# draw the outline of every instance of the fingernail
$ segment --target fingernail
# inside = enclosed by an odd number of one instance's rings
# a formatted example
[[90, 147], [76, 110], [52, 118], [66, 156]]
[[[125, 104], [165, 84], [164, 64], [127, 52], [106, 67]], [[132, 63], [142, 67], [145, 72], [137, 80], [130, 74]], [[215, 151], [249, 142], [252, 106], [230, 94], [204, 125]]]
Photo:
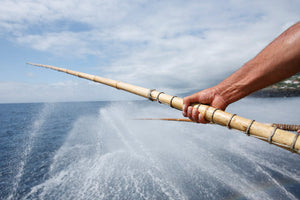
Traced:
[[187, 107], [184, 103], [183, 108], [183, 110], [186, 110]]
[[196, 117], [196, 114], [197, 110], [195, 109], [192, 110], [192, 115]]

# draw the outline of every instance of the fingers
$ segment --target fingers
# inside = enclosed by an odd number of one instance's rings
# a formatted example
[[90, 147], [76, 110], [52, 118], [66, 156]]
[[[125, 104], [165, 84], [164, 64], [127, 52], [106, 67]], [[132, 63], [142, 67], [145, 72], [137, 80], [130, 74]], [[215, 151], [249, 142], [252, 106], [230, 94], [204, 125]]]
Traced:
[[192, 120], [193, 120], [192, 116], [193, 108], [192, 106], [188, 106], [187, 113], [187, 117], [188, 117]]
[[300, 133], [300, 129], [296, 132], [299, 133]]
[[183, 99], [183, 108], [182, 113], [184, 117], [188, 117], [189, 118], [193, 121], [200, 123], [208, 123], [208, 121], [199, 113], [198, 109], [194, 108], [189, 104], [194, 103], [201, 103], [205, 104], [210, 105], [213, 99], [213, 92], [208, 92], [211, 90], [204, 90], [202, 91], [201, 91], [192, 95], [188, 96]]
[[187, 115], [187, 111], [188, 107], [187, 104], [183, 104], [183, 108], [182, 113], [184, 117], [185, 117], [189, 116]]
[[206, 120], [204, 116], [200, 113], [198, 118], [198, 122], [201, 123], [205, 124], [210, 122]]
[[209, 123], [202, 114], [201, 115], [197, 109], [189, 105], [192, 103], [200, 103], [224, 110], [227, 106], [226, 102], [221, 98], [216, 89], [212, 88], [209, 88], [196, 93], [192, 95], [188, 96], [183, 99], [183, 106], [182, 113], [184, 117], [188, 117], [189, 118], [193, 121], [200, 123]]
[[194, 94], [193, 95], [185, 97], [183, 100], [183, 108], [182, 112], [183, 116], [188, 117], [188, 109], [189, 105], [193, 102], [197, 102], [197, 96], [198, 95]]
[[193, 106], [188, 106], [187, 113], [187, 117], [188, 117], [193, 121], [199, 122], [198, 121], [199, 115], [199, 111], [195, 108], [191, 107]]
[[193, 121], [197, 122], [198, 123], [209, 123], [209, 121], [207, 121], [201, 113], [200, 114], [197, 108], [193, 108], [192, 106], [188, 106], [187, 110], [187, 114], [186, 118], [187, 117]]

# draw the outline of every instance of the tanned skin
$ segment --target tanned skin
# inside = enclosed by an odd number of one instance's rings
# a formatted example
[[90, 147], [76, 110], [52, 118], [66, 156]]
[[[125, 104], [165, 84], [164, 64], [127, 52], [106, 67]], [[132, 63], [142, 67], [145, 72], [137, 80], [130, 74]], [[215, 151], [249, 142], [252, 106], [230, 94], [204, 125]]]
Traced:
[[[206, 104], [219, 109], [225, 110], [228, 105], [256, 91], [285, 79], [299, 72], [300, 72], [300, 21], [286, 30], [252, 59], [245, 64], [238, 70], [231, 75], [216, 86], [209, 88], [186, 97], [183, 100], [183, 116], [188, 117], [192, 120], [199, 123], [207, 123], [203, 116], [199, 113], [197, 109], [189, 105], [192, 103], [199, 103]], [[300, 133], [299, 129], [297, 133]]]

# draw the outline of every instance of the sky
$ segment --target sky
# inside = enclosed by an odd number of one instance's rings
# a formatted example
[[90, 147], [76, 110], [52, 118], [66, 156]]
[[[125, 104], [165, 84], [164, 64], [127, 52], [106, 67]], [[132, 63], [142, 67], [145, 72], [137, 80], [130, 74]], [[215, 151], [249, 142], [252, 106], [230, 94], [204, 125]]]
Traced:
[[57, 66], [121, 81], [148, 88], [153, 88], [172, 95], [179, 95], [213, 86], [221, 81], [236, 70], [253, 57], [288, 27], [299, 21], [300, 17], [300, 0], [234, 0], [230, 1], [222, 0], [203, 1], [199, 0], [56, 0], [49, 1], [39, 0], [1, 0], [0, 11], [0, 103], [43, 102], [75, 101], [127, 100], [140, 99], [135, 96], [103, 85], [51, 70], [32, 66], [25, 64], [29, 62]]

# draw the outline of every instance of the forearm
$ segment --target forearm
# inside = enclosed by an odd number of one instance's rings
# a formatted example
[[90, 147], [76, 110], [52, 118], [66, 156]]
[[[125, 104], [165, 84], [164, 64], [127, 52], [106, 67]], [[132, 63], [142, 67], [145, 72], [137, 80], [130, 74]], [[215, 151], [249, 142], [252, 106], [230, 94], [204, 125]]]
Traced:
[[215, 86], [186, 97], [183, 100], [183, 115], [196, 122], [207, 123], [203, 116], [199, 113], [198, 109], [192, 107], [190, 104], [199, 102], [220, 109], [225, 110], [228, 105], [256, 91], [293, 75], [300, 71], [300, 22], [299, 22], [287, 30], [283, 33], [264, 49], [254, 58], [248, 62], [241, 68], [219, 84]]
[[300, 71], [300, 23], [298, 23], [293, 26], [284, 32], [263, 50], [254, 58], [248, 62], [241, 68], [233, 74], [219, 84], [215, 87], [226, 102], [228, 104], [236, 101], [252, 93], [253, 92], [280, 81]]

